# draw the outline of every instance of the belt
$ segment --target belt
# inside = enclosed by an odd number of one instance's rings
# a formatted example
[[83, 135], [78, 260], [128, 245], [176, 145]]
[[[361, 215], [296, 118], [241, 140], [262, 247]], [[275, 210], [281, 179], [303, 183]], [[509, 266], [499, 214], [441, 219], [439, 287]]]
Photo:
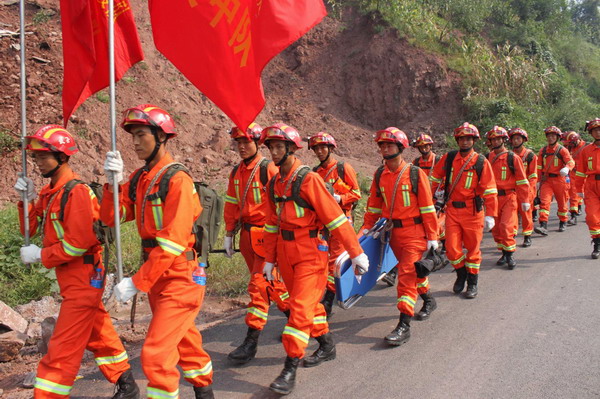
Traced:
[[600, 174], [595, 174], [594, 177], [595, 175], [594, 179], [596, 180], [600, 180]]
[[86, 254], [88, 255], [83, 255], [83, 263], [86, 264], [95, 264], [94, 259], [94, 255], [92, 254]]
[[458, 208], [458, 209], [462, 208], [466, 208], [467, 206], [466, 202], [462, 201], [452, 201], [451, 203], [454, 208]]
[[421, 217], [412, 217], [414, 218], [398, 219], [392, 219], [393, 227], [397, 228], [407, 227], [420, 224], [424, 223]]
[[[187, 251], [182, 254], [186, 256], [186, 260], [190, 261], [195, 259], [195, 256], [194, 251], [190, 251]], [[149, 252], [143, 251], [142, 254], [142, 258], [144, 262], [147, 261], [147, 260], [149, 256]]]
[[504, 196], [511, 193], [517, 191], [514, 189], [508, 189], [506, 190], [502, 189], [498, 189], [498, 196]]
[[[286, 241], [291, 241], [295, 240], [295, 231], [293, 230], [280, 230], [281, 237]], [[318, 229], [314, 229], [316, 230], [309, 230], [309, 237], [312, 238], [316, 238], [318, 235]]]
[[142, 247], [145, 248], [153, 248], [158, 246], [158, 242], [154, 239], [142, 239], [141, 242]]
[[559, 177], [560, 175], [561, 174], [548, 173], [548, 177]]
[[261, 228], [264, 226], [262, 225], [258, 225], [247, 223], [242, 223], [242, 227], [247, 231], [250, 232], [252, 227], [257, 227]]

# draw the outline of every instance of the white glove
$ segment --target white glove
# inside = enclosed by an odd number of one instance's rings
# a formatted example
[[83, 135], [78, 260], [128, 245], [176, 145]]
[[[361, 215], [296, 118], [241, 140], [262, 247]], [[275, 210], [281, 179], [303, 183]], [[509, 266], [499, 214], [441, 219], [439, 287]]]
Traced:
[[521, 208], [523, 212], [528, 212], [531, 206], [530, 203], [521, 203]]
[[341, 196], [337, 194], [333, 194], [333, 196], [337, 203], [341, 203]]
[[224, 245], [225, 255], [227, 258], [231, 258], [232, 257], [234, 253], [233, 245], [233, 237], [231, 237], [225, 236], [224, 241]]
[[494, 217], [490, 216], [485, 216], [484, 219], [484, 231], [491, 231], [495, 225], [495, 221]]
[[275, 279], [273, 275], [273, 269], [275, 265], [273, 263], [267, 262], [266, 262], [263, 268], [263, 274], [266, 280], [268, 281], [272, 281]]
[[119, 302], [124, 303], [126, 302], [139, 292], [139, 291], [135, 286], [131, 278], [129, 277], [124, 277], [114, 288], [114, 293], [115, 299]]
[[363, 275], [364, 274], [368, 271], [369, 267], [369, 260], [365, 253], [364, 252], [362, 253], [356, 257], [351, 259], [355, 272], [355, 274], [359, 275]]
[[559, 172], [561, 176], [565, 177], [566, 176], [569, 174], [569, 168], [567, 167], [563, 167]]
[[[123, 179], [123, 162], [119, 151], [109, 151], [106, 155], [106, 159], [104, 165], [104, 169], [107, 176], [116, 176], [117, 183], [120, 183]], [[109, 184], [113, 184], [114, 178], [109, 179]]]
[[36, 263], [41, 262], [41, 252], [42, 252], [41, 248], [33, 244], [29, 244], [31, 245], [20, 247], [20, 253], [22, 261], [27, 264], [32, 263]]
[[583, 199], [584, 197], [584, 193], [577, 193], [577, 197], [578, 196]]
[[27, 200], [31, 202], [32, 200], [36, 198], [37, 194], [35, 188], [34, 182], [30, 178], [26, 177], [18, 177], [18, 178], [14, 187], [22, 199], [27, 198]]
[[436, 240], [428, 240], [427, 243], [427, 250], [430, 250], [432, 247], [435, 252], [438, 249], [439, 245], [438, 241]]

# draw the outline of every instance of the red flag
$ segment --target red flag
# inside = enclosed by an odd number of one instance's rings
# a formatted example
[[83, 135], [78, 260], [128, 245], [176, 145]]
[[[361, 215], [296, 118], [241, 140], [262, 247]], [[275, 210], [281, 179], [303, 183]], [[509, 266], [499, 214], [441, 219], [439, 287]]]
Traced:
[[149, 4], [154, 38], [157, 49], [167, 57], [189, 80], [231, 118], [236, 125], [244, 130], [256, 117], [265, 105], [265, 99], [261, 79], [261, 71], [272, 58], [321, 21], [327, 13], [321, 0], [151, 0]]
[[[64, 76], [62, 100], [63, 104], [63, 115], [65, 128], [72, 113], [90, 96], [104, 88], [109, 86], [108, 41], [108, 2], [95, 0], [60, 0], [63, 40]], [[114, 0], [114, 12], [115, 22], [114, 26], [115, 76], [116, 81], [120, 80], [129, 68], [137, 62], [143, 59], [143, 54], [132, 12], [128, 0]]]

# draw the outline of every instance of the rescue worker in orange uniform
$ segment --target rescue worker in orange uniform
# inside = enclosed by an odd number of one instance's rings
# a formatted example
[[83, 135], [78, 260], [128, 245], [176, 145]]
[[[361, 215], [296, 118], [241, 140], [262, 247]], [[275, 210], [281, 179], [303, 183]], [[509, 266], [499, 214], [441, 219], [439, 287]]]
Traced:
[[[478, 295], [478, 276], [482, 258], [480, 244], [483, 237], [483, 230], [489, 231], [494, 227], [498, 204], [496, 183], [489, 161], [482, 155], [475, 152], [473, 148], [475, 141], [480, 138], [478, 129], [473, 125], [466, 122], [454, 130], [454, 135], [459, 147], [458, 153], [453, 152], [445, 154], [435, 167], [431, 176], [434, 191], [447, 175], [446, 164], [449, 154], [454, 155], [449, 173], [450, 177], [445, 183], [447, 188], [445, 192], [446, 211], [446, 255], [458, 274], [452, 290], [457, 294], [462, 292], [466, 282], [468, 287], [464, 297], [471, 299]], [[477, 168], [478, 161], [482, 167], [479, 175]], [[463, 246], [467, 251], [466, 256], [463, 252]]]
[[[212, 365], [210, 357], [202, 348], [202, 337], [194, 322], [202, 304], [206, 287], [192, 277], [198, 272], [197, 255], [193, 249], [195, 238], [192, 228], [202, 209], [191, 177], [183, 171], [176, 172], [169, 181], [168, 194], [163, 201], [157, 194], [161, 178], [174, 161], [166, 148], [167, 141], [177, 135], [173, 118], [164, 110], [154, 105], [144, 104], [125, 110], [121, 127], [130, 134], [138, 159], [145, 161], [145, 166], [135, 171], [127, 182], [120, 187], [119, 200], [121, 221], [131, 221], [135, 219], [142, 242], [144, 262], [132, 278], [127, 277], [115, 286], [114, 293], [118, 301], [125, 302], [139, 292], [146, 292], [153, 315], [141, 353], [142, 368], [148, 380], [147, 396], [151, 398], [178, 399], [180, 374], [175, 366], [180, 365], [185, 379], [193, 385], [196, 398], [213, 398], [212, 383]], [[119, 152], [107, 152], [104, 170], [118, 181], [123, 179], [123, 163]], [[100, 211], [102, 221], [108, 225], [114, 225], [114, 204], [111, 186], [106, 185]]]
[[522, 233], [524, 237], [522, 247], [530, 247], [532, 244], [531, 236], [533, 232], [533, 202], [536, 196], [538, 175], [537, 174], [537, 156], [534, 151], [525, 147], [524, 144], [528, 139], [528, 134], [523, 128], [511, 128], [508, 133], [512, 146], [512, 150], [517, 156], [521, 158], [529, 184], [529, 196], [527, 201], [530, 205], [529, 210], [525, 212], [522, 207], [518, 207], [518, 213], [521, 219], [522, 229]]
[[547, 224], [549, 216], [550, 205], [554, 195], [558, 206], [559, 227], [558, 232], [564, 232], [568, 215], [568, 185], [566, 177], [575, 165], [568, 150], [558, 142], [562, 134], [561, 130], [557, 126], [552, 126], [545, 129], [544, 131], [548, 145], [544, 147], [539, 151], [538, 158], [538, 173], [540, 181], [540, 205], [539, 226], [535, 227], [534, 231], [544, 236], [548, 236]]
[[283, 282], [276, 280], [269, 282], [263, 277], [264, 249], [261, 245], [266, 215], [266, 184], [277, 172], [275, 165], [260, 154], [258, 143], [262, 129], [258, 124], [252, 123], [245, 132], [234, 126], [230, 132], [230, 136], [236, 143], [238, 152], [242, 160], [234, 169], [230, 175], [228, 187], [225, 199], [224, 216], [226, 231], [224, 242], [226, 256], [231, 258], [234, 252], [233, 245], [233, 237], [240, 231], [239, 247], [250, 272], [248, 291], [250, 298], [245, 319], [248, 328], [246, 336], [242, 344], [228, 355], [229, 360], [237, 364], [244, 364], [255, 358], [259, 335], [267, 323], [269, 308], [273, 300], [281, 311], [289, 315], [288, 292]]
[[[384, 163], [378, 186], [375, 178], [372, 183], [363, 225], [360, 234], [366, 234], [380, 218], [385, 217], [390, 230], [390, 245], [398, 262], [397, 307], [400, 312], [399, 322], [394, 330], [384, 338], [389, 345], [398, 346], [408, 341], [410, 337], [410, 322], [414, 314], [414, 309], [418, 296], [418, 280], [414, 263], [420, 260], [426, 250], [438, 248], [438, 224], [429, 180], [423, 170], [404, 161], [401, 154], [409, 145], [406, 134], [394, 126], [375, 132], [375, 141], [383, 158]], [[428, 291], [422, 299], [430, 303], [429, 314], [436, 306], [435, 301]], [[418, 173], [416, 190], [411, 179], [411, 168], [415, 168]]]
[[495, 220], [495, 225], [491, 232], [498, 248], [503, 254], [496, 264], [501, 266], [506, 264], [510, 270], [515, 268], [516, 262], [513, 255], [516, 250], [515, 231], [518, 225], [518, 207], [525, 213], [530, 211], [531, 207], [529, 200], [530, 190], [524, 166], [521, 158], [511, 151], [506, 149], [505, 144], [509, 138], [508, 132], [502, 127], [494, 126], [486, 135], [492, 146], [492, 151], [488, 157], [494, 175], [498, 193], [498, 215]]
[[[333, 196], [340, 206], [347, 218], [352, 223], [352, 208], [361, 197], [360, 190], [355, 170], [349, 163], [345, 162], [341, 163], [341, 168], [343, 168], [343, 173], [340, 177], [339, 170], [340, 164], [337, 159], [332, 155], [337, 146], [334, 137], [326, 132], [320, 132], [309, 138], [308, 145], [309, 150], [313, 150], [320, 162], [320, 164], [312, 170], [322, 177], [325, 182], [331, 184], [334, 192]], [[328, 318], [331, 315], [333, 303], [334, 303], [336, 292], [334, 276], [335, 263], [339, 255], [344, 252], [344, 247], [341, 241], [332, 236], [328, 238], [329, 252], [329, 271], [327, 285], [322, 303], [325, 308]]]
[[569, 174], [570, 178], [569, 191], [569, 205], [570, 217], [566, 225], [577, 225], [577, 217], [580, 213], [580, 208], [584, 198], [578, 196], [578, 193], [576, 185], [574, 181], [578, 167], [577, 161], [579, 154], [587, 144], [580, 136], [576, 131], [569, 131], [564, 134], [566, 140], [564, 140], [574, 162], [575, 162], [575, 166]]
[[588, 145], [578, 154], [578, 158], [576, 162], [578, 166], [575, 178], [575, 184], [580, 197], [584, 198], [586, 216], [586, 220], [593, 244], [593, 251], [591, 255], [592, 259], [598, 259], [600, 256], [600, 118], [596, 118], [586, 123], [586, 131], [593, 137], [593, 142]]
[[[48, 352], [39, 362], [34, 389], [34, 398], [68, 399], [86, 348], [94, 354], [96, 363], [107, 380], [118, 385], [113, 399], [139, 398], [139, 389], [133, 378], [126, 352], [102, 303], [105, 271], [102, 256], [102, 247], [94, 231], [93, 225], [99, 218], [99, 203], [91, 188], [84, 184], [74, 184], [68, 194], [68, 198], [62, 207], [66, 183], [79, 179], [68, 163], [70, 157], [79, 151], [71, 134], [59, 125], [46, 125], [27, 138], [27, 148], [43, 177], [50, 179], [50, 183], [42, 188], [38, 201], [33, 181], [25, 177], [18, 177], [15, 189], [29, 201], [29, 228], [32, 235], [40, 232], [42, 239], [42, 248], [32, 244], [21, 248], [21, 257], [24, 263], [42, 263], [47, 269], [54, 268], [61, 295], [63, 299], [54, 331], [48, 345]], [[21, 229], [23, 233], [23, 202], [19, 202]]]
[[328, 326], [325, 309], [320, 301], [326, 286], [328, 271], [328, 249], [326, 241], [319, 237], [319, 231], [325, 227], [337, 239], [341, 241], [351, 257], [355, 273], [362, 274], [368, 270], [368, 259], [359, 244], [351, 224], [337, 202], [327, 190], [322, 178], [300, 162], [294, 155], [295, 151], [302, 148], [301, 139], [296, 129], [280, 122], [263, 130], [261, 140], [269, 149], [272, 159], [279, 168], [279, 173], [268, 183], [268, 207], [264, 241], [266, 255], [264, 273], [268, 280], [274, 280], [273, 271], [276, 263], [290, 294], [290, 316], [283, 331], [282, 340], [287, 355], [282, 372], [269, 387], [278, 394], [288, 394], [294, 389], [297, 368], [304, 355], [310, 337], [315, 337], [320, 347], [310, 356], [304, 359], [304, 367], [312, 367], [336, 358], [335, 345]]

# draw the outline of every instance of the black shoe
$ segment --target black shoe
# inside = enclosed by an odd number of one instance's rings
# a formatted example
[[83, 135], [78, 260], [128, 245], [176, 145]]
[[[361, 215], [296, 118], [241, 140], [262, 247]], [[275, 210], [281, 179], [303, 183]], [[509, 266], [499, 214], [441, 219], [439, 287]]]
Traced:
[[138, 399], [140, 396], [140, 392], [138, 387], [134, 379], [131, 369], [128, 369], [120, 376], [116, 384], [117, 390], [111, 399]]
[[247, 336], [241, 345], [230, 353], [229, 352], [228, 359], [234, 363], [240, 365], [247, 363], [252, 360], [255, 356], [257, 352], [257, 348], [258, 340], [261, 330], [254, 329], [249, 327], [247, 332]]
[[467, 279], [467, 289], [465, 293], [465, 298], [470, 299], [472, 299], [476, 297], [478, 293], [477, 285], [478, 283], [478, 274], [468, 274]]
[[420, 320], [424, 320], [428, 319], [432, 312], [437, 308], [437, 304], [435, 298], [428, 292], [420, 295], [424, 302], [422, 307], [420, 311], [415, 315], [415, 319]]
[[457, 294], [461, 293], [463, 291], [467, 277], [467, 272], [465, 267], [464, 266], [458, 269], [455, 269], [457, 276], [456, 280], [453, 287], [453, 292]]
[[300, 360], [299, 358], [292, 358], [288, 356], [285, 361], [283, 369], [281, 373], [274, 381], [270, 386], [270, 389], [275, 392], [282, 395], [286, 395], [292, 392], [295, 382], [296, 373]]
[[522, 246], [523, 247], [530, 247], [532, 244], [531, 236], [529, 235], [525, 236], [524, 235], [524, 240]]
[[327, 290], [326, 291], [322, 300], [321, 303], [324, 306], [326, 313], [328, 320], [332, 312], [333, 304], [336, 295], [335, 292], [334, 292]]
[[410, 324], [411, 316], [401, 313], [399, 322], [395, 329], [388, 335], [384, 338], [387, 343], [393, 346], [399, 346], [404, 343], [408, 341], [410, 337]]
[[511, 270], [515, 268], [517, 264], [513, 256], [514, 254], [513, 252], [505, 251], [504, 250], [505, 256], [505, 257], [508, 268], [509, 269]]
[[440, 249], [440, 254], [442, 254], [446, 253], [446, 249], [445, 244], [446, 240], [445, 239], [441, 239], [443, 240], [440, 240], [441, 244]]
[[593, 241], [594, 248], [592, 253], [591, 255], [592, 259], [596, 259], [600, 258], [600, 238], [594, 238]]
[[582, 205], [580, 204], [578, 205], [577, 216], [581, 216], [582, 212]]
[[560, 221], [559, 224], [558, 232], [564, 232], [566, 228], [566, 222], [564, 221]]
[[214, 395], [211, 384], [207, 386], [203, 387], [198, 387], [194, 386], [195, 399], [214, 399]]
[[505, 254], [505, 251], [501, 251], [503, 252], [503, 254], [498, 260], [496, 263], [496, 265], [501, 266], [505, 265], [507, 262]]
[[577, 218], [578, 214], [577, 211], [573, 211], [569, 212], [571, 213], [570, 219], [567, 221], [567, 225], [572, 226], [577, 225]]
[[395, 285], [397, 274], [397, 267], [394, 267], [382, 278], [382, 282], [383, 281], [390, 287]]
[[304, 358], [304, 362], [303, 363], [304, 367], [313, 367], [318, 365], [325, 361], [334, 360], [336, 357], [336, 350], [335, 345], [333, 341], [332, 334], [329, 332], [325, 334], [316, 338], [320, 345], [318, 349], [310, 356]]
[[538, 227], [535, 227], [534, 230], [535, 232], [544, 236], [547, 236], [548, 234], [547, 226], [547, 222], [540, 222]]
[[537, 222], [538, 220], [538, 214], [537, 210], [534, 209], [532, 212], [532, 220], [533, 222]]

